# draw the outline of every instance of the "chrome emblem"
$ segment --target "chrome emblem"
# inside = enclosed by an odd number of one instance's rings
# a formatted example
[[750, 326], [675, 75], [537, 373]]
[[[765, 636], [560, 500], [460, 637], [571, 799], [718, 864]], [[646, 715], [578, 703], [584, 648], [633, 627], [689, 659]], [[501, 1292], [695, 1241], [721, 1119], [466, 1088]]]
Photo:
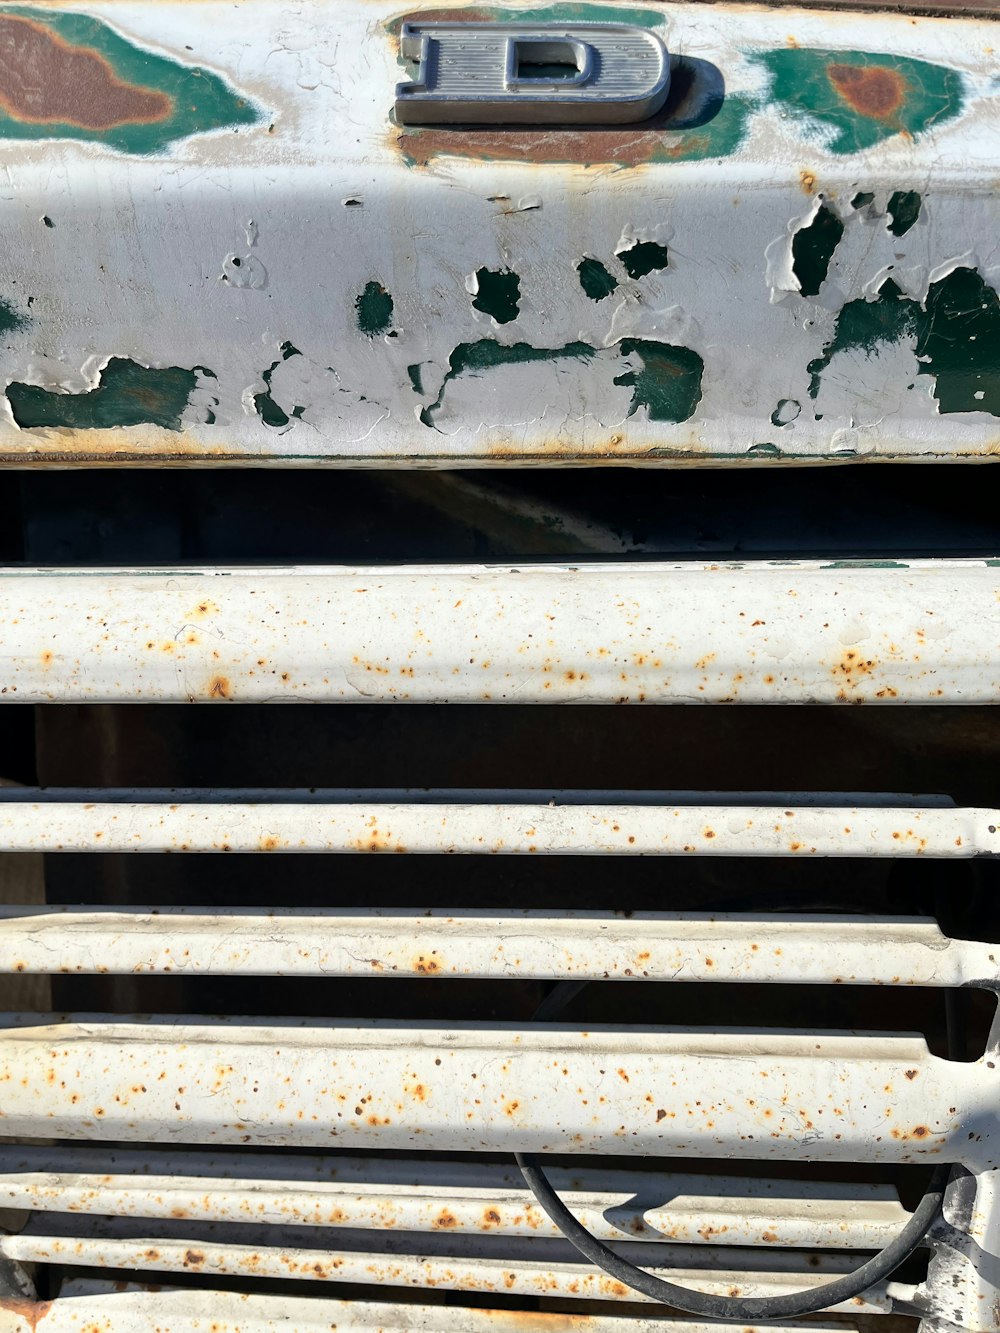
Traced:
[[662, 107], [669, 89], [670, 67], [666, 45], [653, 31], [629, 25], [595, 23], [566, 26], [552, 24], [411, 22], [402, 25], [401, 55], [418, 66], [411, 81], [397, 85], [395, 107], [396, 121], [409, 125], [456, 124], [575, 124], [602, 125], [632, 123], [647, 119]]

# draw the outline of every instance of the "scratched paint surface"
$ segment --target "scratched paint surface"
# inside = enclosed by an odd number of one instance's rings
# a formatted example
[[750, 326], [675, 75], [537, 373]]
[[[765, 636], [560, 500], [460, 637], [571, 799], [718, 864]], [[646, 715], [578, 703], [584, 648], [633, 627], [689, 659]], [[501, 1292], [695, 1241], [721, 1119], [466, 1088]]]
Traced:
[[217, 75], [181, 59], [169, 59], [126, 40], [109, 24], [88, 14], [28, 6], [0, 6], [0, 139], [83, 139], [101, 143], [128, 153], [157, 154], [175, 140], [206, 131], [252, 124], [260, 113]]
[[396, 40], [404, 10], [383, 0], [345, 0], [335, 11], [308, 0], [292, 15], [266, 0], [233, 14], [217, 0], [190, 5], [119, 0], [64, 8], [0, 8], [0, 126], [19, 188], [0, 201], [5, 246], [0, 278], [0, 461], [190, 462], [477, 463], [588, 461], [680, 463], [929, 456], [991, 457], [1000, 447], [1000, 267], [993, 255], [1000, 208], [992, 187], [1000, 146], [994, 28], [983, 22], [674, 4], [427, 9], [424, 17], [524, 14], [531, 22], [607, 19], [658, 26], [676, 55], [668, 106], [648, 125], [582, 130], [398, 128], [390, 115], [396, 82], [407, 77]]

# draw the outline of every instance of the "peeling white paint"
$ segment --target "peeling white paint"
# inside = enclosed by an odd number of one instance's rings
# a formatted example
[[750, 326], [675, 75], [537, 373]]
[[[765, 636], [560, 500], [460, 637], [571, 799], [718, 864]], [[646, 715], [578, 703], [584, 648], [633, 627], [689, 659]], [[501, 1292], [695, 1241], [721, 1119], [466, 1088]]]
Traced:
[[[0, 202], [10, 280], [0, 294], [30, 321], [8, 335], [3, 379], [76, 394], [92, 390], [111, 355], [145, 366], [206, 368], [177, 432], [147, 425], [107, 431], [16, 429], [6, 403], [0, 413], [0, 459], [174, 455], [352, 463], [595, 459], [736, 460], [763, 443], [803, 459], [841, 456], [845, 438], [875, 456], [990, 455], [998, 424], [988, 412], [941, 415], [929, 375], [907, 390], [919, 368], [906, 345], [829, 367], [822, 410], [810, 411], [808, 364], [824, 354], [844, 303], [874, 296], [889, 275], [911, 299], [923, 301], [932, 282], [968, 263], [1000, 285], [993, 247], [1000, 205], [991, 187], [1000, 150], [989, 22], [665, 4], [675, 49], [722, 72], [728, 97], [765, 98], [768, 79], [753, 54], [788, 46], [879, 50], [951, 66], [966, 76], [970, 99], [962, 116], [853, 154], [834, 155], [807, 123], [762, 104], [748, 119], [747, 139], [721, 160], [574, 165], [436, 155], [420, 165], [420, 134], [402, 137], [387, 117], [399, 68], [386, 0], [343, 0], [333, 24], [315, 0], [305, 0], [294, 15], [267, 2], [240, 11], [239, 29], [219, 48], [217, 33], [232, 32], [230, 11], [216, 0], [149, 7], [133, 0], [80, 5], [129, 39], [189, 62], [216, 51], [216, 69], [267, 112], [259, 126], [196, 136], [153, 158], [134, 157], [78, 141], [4, 145], [19, 190]], [[620, 377], [629, 370], [615, 349], [630, 337], [690, 348], [705, 364], [701, 398], [688, 421], [655, 420]], [[791, 241], [815, 216], [824, 199], [846, 226], [818, 297], [802, 297], [792, 266]], [[597, 350], [590, 359], [554, 357], [452, 376], [435, 408], [454, 354], [482, 341], [554, 352], [578, 340]], [[516, 272], [521, 295], [518, 317], [503, 325], [473, 306], [482, 267]], [[382, 285], [394, 304], [391, 329], [371, 337], [358, 330], [357, 300], [370, 280]], [[896, 189], [921, 193], [920, 222], [900, 238], [890, 234], [885, 209]], [[633, 281], [621, 257], [643, 240], [667, 246], [669, 264]], [[584, 293], [576, 269], [584, 255], [600, 260], [620, 286], [599, 303]], [[266, 371], [288, 427], [269, 428], [254, 405]], [[801, 404], [794, 422], [771, 421], [783, 399]], [[302, 353], [269, 371], [286, 341]], [[861, 191], [875, 202], [856, 210], [849, 203]], [[42, 208], [56, 226], [39, 226]]]

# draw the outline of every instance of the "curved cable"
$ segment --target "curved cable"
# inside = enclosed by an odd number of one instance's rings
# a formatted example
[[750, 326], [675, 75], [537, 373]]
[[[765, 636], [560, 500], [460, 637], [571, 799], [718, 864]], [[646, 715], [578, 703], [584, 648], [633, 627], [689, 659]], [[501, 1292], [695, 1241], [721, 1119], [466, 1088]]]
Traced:
[[[803, 1316], [820, 1312], [857, 1297], [873, 1285], [886, 1279], [918, 1248], [940, 1212], [950, 1169], [946, 1164], [936, 1168], [923, 1198], [902, 1230], [885, 1248], [851, 1273], [816, 1288], [772, 1297], [736, 1297], [707, 1294], [657, 1277], [625, 1260], [588, 1231], [563, 1203], [546, 1176], [535, 1155], [516, 1153], [514, 1157], [530, 1190], [551, 1221], [584, 1258], [627, 1287], [678, 1310], [707, 1318], [740, 1322], [765, 1321]], [[553, 1018], [587, 983], [560, 983], [541, 1004], [533, 1016], [534, 1022]]]

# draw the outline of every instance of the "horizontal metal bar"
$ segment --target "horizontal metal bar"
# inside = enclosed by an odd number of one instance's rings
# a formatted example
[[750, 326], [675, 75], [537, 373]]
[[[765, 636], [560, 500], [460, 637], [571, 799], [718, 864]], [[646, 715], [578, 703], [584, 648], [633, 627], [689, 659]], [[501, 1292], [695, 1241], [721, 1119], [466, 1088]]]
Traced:
[[194, 1288], [145, 1287], [89, 1280], [85, 1283], [66, 1281], [58, 1299], [50, 1302], [0, 1301], [0, 1333], [79, 1333], [92, 1327], [102, 1333], [147, 1333], [159, 1327], [178, 1333], [264, 1333], [331, 1333], [442, 1333], [582, 1333], [859, 1333], [859, 1324], [842, 1316], [836, 1324], [805, 1322], [756, 1325], [689, 1319], [656, 1310], [583, 1313], [512, 1310], [437, 1304], [425, 1306], [408, 1300], [371, 1302]]
[[1000, 569], [984, 560], [923, 560], [901, 563], [594, 564], [575, 567], [420, 566], [191, 571], [16, 571], [0, 576], [0, 674], [7, 699], [24, 701], [205, 701], [642, 702], [994, 702], [1000, 691]]
[[[494, 1236], [558, 1237], [559, 1232], [536, 1203], [516, 1168], [463, 1162], [244, 1153], [215, 1155], [110, 1149], [104, 1144], [87, 1148], [0, 1147], [0, 1206], [42, 1212], [66, 1212], [111, 1216], [386, 1230], [464, 1232]], [[606, 1240], [663, 1240], [696, 1245], [878, 1249], [889, 1243], [909, 1218], [893, 1189], [883, 1186], [641, 1171], [587, 1170], [553, 1169], [547, 1172], [564, 1201], [589, 1230]]]
[[[116, 1219], [85, 1226], [90, 1219], [67, 1217], [65, 1226], [53, 1226], [54, 1217], [33, 1219], [20, 1233], [0, 1235], [0, 1254], [20, 1263], [71, 1263], [78, 1266], [222, 1276], [329, 1281], [402, 1287], [485, 1292], [517, 1296], [637, 1301], [647, 1299], [578, 1258], [565, 1242], [533, 1239], [492, 1243], [488, 1250], [473, 1237], [436, 1237], [381, 1234], [378, 1246], [365, 1249], [342, 1243], [308, 1247], [306, 1235], [284, 1233], [269, 1239], [258, 1229], [224, 1225], [207, 1227], [203, 1236], [172, 1235], [167, 1224], [146, 1224], [145, 1231]], [[806, 1254], [781, 1250], [731, 1251], [653, 1244], [614, 1246], [625, 1259], [698, 1290], [755, 1297], [812, 1289], [857, 1267], [863, 1259], [854, 1254]], [[878, 1283], [862, 1296], [832, 1307], [854, 1314], [892, 1310], [885, 1283]], [[740, 1257], [753, 1267], [739, 1267]]]
[[16, 802], [0, 804], [0, 851], [399, 853], [717, 856], [867, 856], [964, 858], [1000, 854], [1000, 811], [974, 808], [903, 808], [740, 806], [529, 805], [435, 804], [391, 805], [193, 804]]
[[81, 908], [0, 905], [0, 973], [78, 973], [210, 975], [296, 975], [464, 977], [514, 979], [526, 977], [731, 982], [779, 982], [948, 987], [1000, 985], [1000, 951], [995, 945], [948, 938], [932, 919], [760, 914], [721, 915], [646, 913], [511, 911], [506, 913], [248, 908]]
[[797, 1333], [859, 1333], [855, 1321], [835, 1323], [786, 1323], [755, 1326], [678, 1318], [654, 1309], [638, 1313], [576, 1313], [509, 1310], [382, 1301], [368, 1302], [196, 1288], [183, 1289], [128, 1287], [89, 1281], [84, 1291], [73, 1290], [83, 1284], [65, 1284], [59, 1299], [49, 1302], [0, 1301], [0, 1333], [78, 1333], [91, 1327], [103, 1333], [146, 1333], [160, 1327], [178, 1333], [260, 1333], [331, 1333], [454, 1333], [570, 1333]]
[[921, 1037], [604, 1027], [584, 1032], [559, 1024], [518, 1029], [505, 1025], [376, 1023], [335, 1026], [312, 1020], [215, 1020], [159, 1015], [136, 1022], [85, 1016], [6, 1015], [0, 1046], [0, 1129], [9, 1136], [423, 1151], [524, 1151], [906, 1162], [926, 1158], [986, 1169], [1000, 1157], [996, 1141], [997, 1074], [992, 1058], [964, 1065], [932, 1057]]

